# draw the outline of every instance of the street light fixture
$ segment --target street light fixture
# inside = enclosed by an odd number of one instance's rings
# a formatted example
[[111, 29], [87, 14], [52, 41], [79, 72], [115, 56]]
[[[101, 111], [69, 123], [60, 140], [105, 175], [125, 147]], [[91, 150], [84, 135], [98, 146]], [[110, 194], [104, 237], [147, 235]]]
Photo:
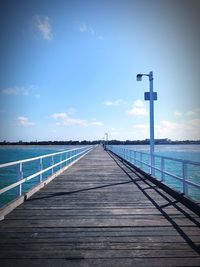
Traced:
[[150, 101], [150, 166], [151, 164], [150, 172], [153, 176], [154, 174], [154, 100], [157, 100], [157, 93], [155, 92], [153, 92], [153, 73], [152, 71], [148, 73], [150, 74], [137, 74], [136, 79], [137, 77], [137, 81], [142, 81], [142, 76], [148, 76], [149, 78], [149, 92], [145, 92], [144, 99]]

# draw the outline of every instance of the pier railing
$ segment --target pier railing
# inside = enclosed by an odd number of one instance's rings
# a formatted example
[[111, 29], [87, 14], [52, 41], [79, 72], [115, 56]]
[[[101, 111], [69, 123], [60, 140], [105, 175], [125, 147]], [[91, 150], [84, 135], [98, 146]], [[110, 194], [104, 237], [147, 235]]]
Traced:
[[173, 158], [165, 156], [154, 154], [153, 157], [153, 166], [151, 166], [151, 158], [149, 153], [138, 151], [133, 150], [129, 148], [125, 148], [118, 146], [112, 146], [110, 145], [106, 148], [116, 154], [122, 158], [136, 166], [138, 168], [149, 174], [150, 174], [152, 169], [152, 176], [158, 180], [164, 183], [170, 187], [188, 196], [196, 201], [200, 202], [200, 163], [192, 161]]
[[18, 198], [24, 194], [28, 192], [40, 184], [44, 182], [50, 177], [56, 176], [63, 171], [70, 165], [92, 149], [92, 146], [87, 146], [55, 153], [45, 155], [41, 156], [13, 162], [2, 164], [0, 164], [0, 207], [1, 207]]

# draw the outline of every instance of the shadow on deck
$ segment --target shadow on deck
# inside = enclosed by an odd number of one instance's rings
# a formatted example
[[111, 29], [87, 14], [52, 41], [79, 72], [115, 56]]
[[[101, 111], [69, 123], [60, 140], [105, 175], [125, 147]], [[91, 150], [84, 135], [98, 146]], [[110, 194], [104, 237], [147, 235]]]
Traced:
[[199, 266], [200, 262], [199, 248], [200, 240], [200, 224], [198, 216], [134, 169], [110, 153], [104, 151], [101, 147], [97, 147], [78, 162], [8, 215], [4, 221], [0, 222], [0, 266], [7, 266], [24, 265], [37, 266], [110, 266]]

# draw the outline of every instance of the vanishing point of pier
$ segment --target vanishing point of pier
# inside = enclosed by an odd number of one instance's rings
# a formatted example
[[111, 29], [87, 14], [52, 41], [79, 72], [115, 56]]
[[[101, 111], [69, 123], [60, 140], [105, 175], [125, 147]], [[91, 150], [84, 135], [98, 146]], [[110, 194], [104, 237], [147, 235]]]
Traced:
[[200, 242], [200, 223], [199, 216], [155, 184], [136, 169], [128, 165], [110, 152], [104, 150], [99, 146], [92, 150], [73, 165], [7, 215], [0, 223], [0, 266], [68, 266], [72, 267], [87, 266], [113, 266], [117, 267], [130, 266], [200, 266], [199, 246]]

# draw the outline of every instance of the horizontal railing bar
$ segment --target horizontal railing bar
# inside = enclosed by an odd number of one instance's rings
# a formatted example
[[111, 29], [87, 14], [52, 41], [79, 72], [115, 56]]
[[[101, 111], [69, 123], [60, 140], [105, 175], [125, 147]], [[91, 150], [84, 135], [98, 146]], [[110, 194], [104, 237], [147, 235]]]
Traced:
[[[192, 161], [183, 159], [179, 159], [171, 157], [159, 155], [155, 153], [153, 155], [154, 157], [163, 158], [167, 160], [171, 160], [187, 164], [190, 164], [200, 166], [200, 162]], [[144, 155], [150, 156], [150, 154], [145, 152], [134, 150], [133, 150], [130, 148], [119, 148], [122, 149], [129, 151], [134, 152], [141, 154], [145, 154]]]
[[200, 162], [192, 161], [183, 159], [179, 159], [171, 157], [163, 156], [154, 154], [153, 156], [156, 157], [163, 158], [163, 159], [175, 161], [186, 164], [190, 164], [200, 166]]
[[50, 170], [55, 167], [60, 165], [74, 158], [75, 157], [76, 157], [82, 154], [87, 151], [89, 150], [85, 150], [85, 151], [79, 153], [70, 157], [70, 158], [65, 159], [51, 166], [47, 167], [47, 168], [40, 171], [32, 175], [25, 178], [27, 181], [33, 178], [38, 176], [39, 175], [44, 173]]
[[[119, 148], [111, 147], [110, 146], [111, 151], [112, 151], [125, 158], [126, 158], [126, 156], [132, 160], [130, 161], [135, 161], [137, 165], [137, 163], [139, 163], [143, 164], [149, 167], [151, 167], [151, 165], [147, 164], [147, 163], [136, 158], [131, 154], [131, 155], [126, 152], [132, 151], [131, 152], [135, 153], [135, 155], [146, 155], [150, 156], [150, 154], [144, 152], [132, 150], [132, 149], [117, 147]], [[168, 172], [156, 167], [157, 166], [152, 166], [153, 169], [160, 172], [162, 175], [162, 173], [180, 181], [187, 184], [195, 187], [199, 189], [200, 188], [200, 184], [197, 184], [188, 180], [178, 176], [172, 173]], [[189, 165], [200, 166], [200, 163], [194, 161], [178, 159], [165, 156], [158, 155], [154, 154], [154, 158], [161, 158], [161, 159], [174, 161], [182, 163], [184, 165]]]
[[200, 184], [197, 184], [191, 181], [187, 180], [185, 180], [185, 183], [191, 185], [200, 189]]
[[23, 179], [12, 184], [1, 189], [0, 190], [0, 195], [16, 187], [22, 183], [21, 181], [26, 180], [26, 178]]
[[[166, 171], [162, 171], [162, 170], [156, 167], [153, 167], [153, 169], [154, 169], [169, 176], [170, 176], [183, 182], [184, 180], [184, 179], [178, 176], [173, 174]], [[200, 188], [200, 184], [197, 184], [188, 180], [185, 180], [185, 184], [186, 183], [193, 186]]]
[[[163, 171], [160, 169], [154, 166], [155, 167], [152, 166], [153, 169], [165, 174], [169, 176], [174, 177], [174, 178], [179, 180], [182, 181], [183, 181], [183, 178], [177, 176], [171, 173], [164, 171]], [[150, 167], [150, 165], [142, 161], [136, 159], [136, 161], [137, 161], [149, 167]]]
[[71, 158], [64, 159], [64, 160], [59, 162], [40, 171], [34, 174], [22, 179], [22, 180], [16, 182], [8, 186], [1, 189], [0, 190], [0, 195], [14, 188], [19, 185], [24, 183], [25, 182], [34, 178], [46, 172], [59, 165], [63, 164], [63, 163], [68, 161], [75, 157], [76, 157], [90, 150], [91, 149], [87, 149], [77, 154], [70, 157]]
[[151, 167], [155, 170], [158, 171], [167, 175], [175, 178], [176, 179], [181, 180], [179, 181], [183, 181], [183, 178], [180, 177], [174, 174], [170, 173], [166, 171], [162, 171], [162, 170], [156, 167]]
[[0, 164], [0, 168], [2, 168], [16, 165], [22, 163], [28, 162], [40, 159], [49, 157], [57, 155], [62, 154], [69, 152], [71, 152], [75, 150], [78, 150], [83, 149], [88, 147], [79, 147], [81, 148], [70, 149], [72, 150], [67, 150], [63, 151], [50, 154], [48, 154], [32, 158], [16, 161], [2, 164]]
[[138, 162], [149, 167], [151, 166], [147, 163], [134, 158], [131, 158], [135, 161], [136, 160]]

